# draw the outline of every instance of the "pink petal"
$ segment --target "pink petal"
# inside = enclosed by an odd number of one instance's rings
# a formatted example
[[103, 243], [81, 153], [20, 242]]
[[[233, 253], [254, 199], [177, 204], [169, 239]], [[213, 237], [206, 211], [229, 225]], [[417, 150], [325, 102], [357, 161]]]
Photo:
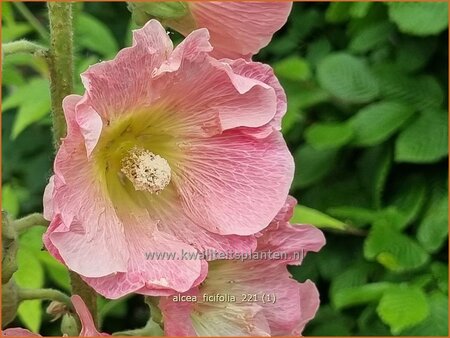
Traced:
[[214, 233], [223, 234], [251, 235], [264, 228], [269, 224], [283, 205], [291, 183], [294, 165], [290, 154], [280, 133], [275, 131], [264, 139], [253, 138], [238, 131], [228, 131], [219, 136], [191, 143], [191, 148], [186, 151], [187, 163], [181, 177], [175, 180], [184, 180], [179, 185], [179, 191], [183, 198], [184, 209], [200, 226]]
[[228, 303], [229, 308], [212, 304], [202, 304], [198, 310], [202, 315], [194, 319], [193, 324], [196, 330], [198, 336], [222, 336], [220, 337], [231, 336], [237, 337], [246, 336], [270, 336], [270, 329], [266, 317], [262, 314], [261, 307], [257, 304], [248, 303], [236, 307], [232, 303]]
[[269, 226], [261, 232], [258, 242], [257, 251], [268, 252], [277, 252], [284, 255], [283, 260], [278, 260], [290, 264], [300, 264], [303, 258], [308, 251], [318, 252], [325, 244], [325, 238], [322, 231], [311, 225], [290, 225], [289, 220], [292, 216], [296, 201], [293, 197], [288, 196], [284, 205]]
[[199, 252], [199, 256], [203, 253], [208, 256], [206, 259], [220, 259], [219, 253], [243, 253], [255, 250], [256, 248], [256, 240], [255, 236], [221, 235], [209, 231], [203, 228], [197, 223], [194, 222], [182, 212], [174, 210], [172, 214], [165, 217], [165, 221], [159, 224], [161, 231], [172, 235], [186, 243], [188, 243], [196, 248]]
[[83, 136], [87, 154], [88, 158], [89, 157], [97, 144], [101, 134], [103, 127], [103, 122], [100, 116], [92, 107], [88, 105], [81, 101], [76, 108], [76, 117], [77, 123], [80, 127], [80, 131]]
[[[210, 271], [207, 279], [199, 290], [196, 289], [182, 295], [197, 295], [197, 301], [192, 303], [187, 302], [174, 302], [174, 296], [162, 298], [160, 302], [160, 307], [163, 315], [166, 335], [190, 336], [194, 335], [203, 336], [245, 336], [249, 335], [270, 336], [300, 334], [307, 322], [315, 316], [319, 303], [317, 290], [312, 282], [308, 281], [302, 284], [295, 281], [288, 272], [285, 265], [272, 261], [238, 261], [228, 260], [210, 263]], [[235, 300], [220, 302], [203, 302], [203, 294], [210, 296], [220, 294], [226, 297], [234, 296]], [[244, 302], [243, 295], [248, 298]]]
[[173, 302], [174, 296], [161, 298], [159, 305], [164, 319], [164, 331], [166, 336], [270, 336], [270, 330], [266, 319], [261, 312], [262, 309], [260, 305], [250, 303], [237, 305], [233, 303], [204, 303], [202, 300], [202, 295], [197, 288], [181, 295], [183, 296], [198, 296], [196, 303], [187, 301]]
[[43, 211], [43, 215], [45, 219], [50, 220], [52, 219], [54, 214], [53, 207], [54, 182], [54, 176], [51, 176], [47, 185], [44, 191], [43, 200], [43, 205], [44, 209]]
[[[231, 66], [225, 62], [221, 62], [207, 56], [208, 48], [208, 32], [204, 30], [197, 30], [190, 34], [175, 50], [166, 63], [162, 65], [155, 75], [160, 81], [164, 81], [169, 87], [165, 89], [168, 94], [164, 99], [163, 106], [170, 107], [176, 107], [180, 112], [176, 120], [185, 122], [185, 118], [189, 126], [203, 126], [212, 129], [215, 134], [223, 130], [239, 127], [258, 127], [269, 123], [274, 117], [277, 111], [277, 89], [273, 88], [270, 81], [264, 82], [265, 78], [246, 77], [233, 70]], [[221, 126], [216, 126], [217, 122], [217, 115]]]
[[165, 30], [157, 20], [151, 20], [141, 29], [133, 32], [133, 46], [121, 50], [114, 60], [100, 63], [90, 67], [81, 77], [89, 98], [87, 103], [107, 121], [112, 117], [134, 112], [131, 107], [141, 107], [157, 97], [160, 90], [155, 87], [151, 80], [154, 69], [159, 67], [165, 61], [172, 51], [172, 43]]
[[258, 239], [258, 244], [257, 251], [282, 253], [286, 256], [283, 260], [287, 263], [292, 264], [300, 264], [303, 258], [308, 251], [317, 252], [325, 245], [325, 238], [322, 232], [313, 226], [309, 225], [295, 225], [293, 226], [288, 223], [283, 223], [280, 227], [276, 229], [270, 227], [263, 231], [263, 236]]
[[10, 328], [2, 331], [2, 336], [13, 336], [18, 337], [33, 336], [42, 337], [41, 335], [33, 333], [26, 329], [20, 328]]
[[305, 325], [314, 318], [316, 314], [320, 304], [320, 300], [318, 291], [314, 283], [308, 280], [303, 283], [299, 285], [300, 300], [301, 308], [301, 317], [300, 321], [297, 326], [292, 332], [293, 335], [300, 335], [304, 329]]
[[[183, 301], [177, 302], [172, 301], [174, 296], [160, 298], [159, 306], [164, 319], [164, 331], [166, 336], [197, 336], [191, 320], [190, 316], [194, 308], [195, 304], [194, 302]], [[196, 287], [183, 294], [183, 296], [199, 296], [198, 288]]]
[[[136, 221], [128, 224], [126, 234], [130, 257], [126, 273], [118, 273], [98, 278], [84, 278], [94, 289], [105, 297], [115, 299], [133, 292], [155, 296], [171, 294], [175, 292], [184, 292], [202, 282], [207, 272], [207, 266], [205, 261], [199, 259], [185, 260], [177, 259], [183, 256], [183, 252], [188, 258], [198, 251], [186, 244], [169, 235], [156, 231], [148, 231], [144, 223], [140, 224]], [[154, 256], [145, 256], [150, 253], [155, 254]], [[167, 254], [172, 254], [175, 256], [162, 256]]]
[[272, 68], [268, 65], [256, 62], [248, 62], [240, 59], [235, 61], [229, 60], [225, 61], [230, 64], [234, 72], [242, 76], [260, 81], [274, 88], [277, 98], [277, 104], [276, 113], [270, 125], [279, 131], [281, 128], [281, 122], [282, 118], [286, 112], [287, 106], [287, 99], [284, 90], [275, 75]]
[[72, 295], [71, 300], [80, 319], [82, 327], [79, 335], [84, 337], [101, 336], [109, 336], [109, 334], [103, 333], [98, 332], [93, 321], [92, 316], [81, 297], [77, 295]]
[[[292, 6], [292, 2], [285, 2], [281, 1], [273, 2], [231, 2], [197, 2], [189, 3], [192, 15], [196, 23], [197, 27], [205, 27], [210, 31], [211, 37], [211, 43], [214, 47], [213, 55], [218, 58], [226, 57], [235, 59], [242, 57], [248, 59], [269, 43], [273, 34], [285, 24]], [[189, 33], [180, 26], [180, 32], [185, 35]]]
[[[79, 125], [76, 120], [76, 106], [82, 97], [76, 96], [69, 96], [64, 101], [65, 116], [68, 123], [68, 135], [63, 141], [56, 157], [54, 166], [55, 174], [51, 183], [54, 187], [52, 196], [50, 199], [51, 184], [44, 196], [47, 216], [51, 216], [50, 209], [53, 213], [53, 218], [49, 228], [44, 235], [44, 242], [50, 252], [61, 259], [74, 271], [86, 276], [99, 276], [120, 271], [126, 271], [127, 254], [125, 241], [122, 234], [122, 224], [115, 214], [113, 207], [105, 194], [102, 186], [96, 181], [96, 177], [88, 160]], [[85, 264], [94, 257], [100, 257], [102, 264]]]

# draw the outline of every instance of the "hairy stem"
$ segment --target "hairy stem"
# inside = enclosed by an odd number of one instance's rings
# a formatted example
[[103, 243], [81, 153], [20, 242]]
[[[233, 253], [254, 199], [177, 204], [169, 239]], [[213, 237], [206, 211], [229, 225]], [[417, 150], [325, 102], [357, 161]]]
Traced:
[[16, 41], [2, 44], [2, 49], [3, 53], [5, 56], [7, 55], [19, 53], [32, 53], [30, 54], [39, 53], [43, 53], [46, 49], [43, 47], [35, 43], [25, 40], [20, 40]]
[[63, 303], [71, 309], [74, 309], [69, 296], [58, 290], [54, 289], [36, 289], [20, 288], [18, 291], [18, 295], [20, 300], [26, 300], [41, 299], [58, 301]]
[[66, 132], [66, 124], [63, 111], [62, 102], [65, 97], [73, 92], [73, 29], [72, 4], [65, 2], [48, 2], [50, 29], [50, 41], [51, 47], [48, 56], [48, 60], [50, 72], [53, 122], [53, 130], [55, 146], [58, 147]]
[[48, 39], [48, 33], [44, 26], [39, 22], [36, 18], [29, 10], [25, 4], [21, 2], [12, 2], [12, 3], [21, 14], [30, 24], [45, 41], [49, 40]]
[[19, 233], [31, 227], [40, 225], [47, 226], [49, 225], [49, 222], [44, 218], [42, 214], [38, 213], [33, 213], [22, 218], [14, 221], [14, 229]]
[[[53, 131], [55, 146], [56, 150], [59, 147], [61, 140], [66, 134], [66, 125], [62, 103], [65, 97], [73, 93], [73, 27], [72, 4], [68, 2], [48, 2], [48, 8], [50, 27], [50, 51], [47, 57], [50, 71], [53, 124]], [[83, 299], [93, 318], [95, 325], [98, 321], [97, 308], [97, 296], [94, 290], [87, 285], [75, 272], [70, 271], [70, 275], [72, 290], [72, 294], [77, 294]]]

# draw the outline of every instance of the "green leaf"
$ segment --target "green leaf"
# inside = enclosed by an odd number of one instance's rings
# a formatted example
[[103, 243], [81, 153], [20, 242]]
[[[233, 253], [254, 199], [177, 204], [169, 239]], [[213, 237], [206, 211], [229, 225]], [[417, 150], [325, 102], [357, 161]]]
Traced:
[[405, 227], [407, 223], [406, 219], [407, 219], [406, 215], [399, 210], [394, 206], [390, 206], [378, 212], [377, 217], [373, 223], [376, 226], [383, 225], [391, 227], [397, 230], [401, 230]]
[[[18, 286], [24, 288], [42, 288], [44, 284], [44, 276], [43, 269], [39, 261], [35, 256], [33, 252], [24, 247], [20, 247], [17, 257], [18, 265], [18, 271], [13, 275]], [[42, 315], [41, 300], [28, 300], [21, 303], [18, 310], [18, 316], [27, 328], [36, 333], [38, 333], [40, 328]]]
[[16, 283], [21, 287], [28, 288], [39, 288], [43, 287], [44, 283], [44, 276], [42, 266], [34, 253], [29, 248], [21, 246], [18, 252], [17, 258], [18, 264], [18, 270], [14, 275]]
[[342, 147], [350, 141], [353, 135], [353, 131], [351, 127], [344, 123], [318, 123], [314, 124], [306, 130], [305, 135], [306, 141], [313, 147], [318, 150], [322, 150], [338, 148]]
[[20, 319], [23, 323], [25, 327], [26, 327], [30, 330], [35, 333], [39, 333], [40, 327], [41, 327], [43, 311], [41, 306], [42, 302], [41, 300], [27, 300], [20, 303], [17, 313]]
[[376, 313], [376, 304], [368, 304], [361, 312], [359, 316], [357, 321], [359, 330], [357, 331], [356, 335], [361, 336], [383, 336], [383, 337], [391, 335], [388, 327], [381, 321]]
[[18, 112], [13, 125], [11, 136], [14, 139], [27, 127], [31, 124], [42, 119], [48, 115], [50, 111], [50, 96], [48, 80], [37, 78], [33, 78], [29, 83], [24, 86], [20, 87], [4, 100], [2, 107], [2, 111], [4, 111], [18, 106]]
[[293, 184], [293, 188], [304, 188], [313, 184], [319, 181], [327, 175], [333, 168], [333, 166], [337, 157], [337, 150], [317, 150], [308, 145], [306, 145], [299, 148], [294, 155], [296, 167], [296, 171]]
[[314, 187], [301, 192], [301, 198], [302, 204], [321, 210], [327, 210], [328, 208], [342, 206], [343, 203], [357, 207], [370, 208], [370, 199], [353, 169], [349, 170], [344, 167], [341, 172], [338, 164], [337, 163], [333, 171], [333, 175], [329, 175], [320, 182], [314, 185]]
[[[312, 262], [317, 266], [322, 279], [330, 282], [339, 276], [350, 266], [361, 262], [361, 249], [358, 244], [356, 247], [351, 244], [355, 244], [354, 238], [348, 238], [340, 236], [338, 241], [328, 241], [324, 248], [320, 252], [320, 254], [316, 254], [313, 256], [318, 258]], [[331, 240], [334, 237], [331, 232], [328, 232]], [[348, 250], [349, 245], [353, 246], [353, 251]], [[306, 276], [303, 280], [310, 277]]]
[[376, 48], [382, 44], [387, 42], [393, 29], [392, 25], [388, 22], [377, 22], [365, 27], [357, 32], [350, 42], [349, 47], [350, 50], [356, 53], [365, 53]]
[[319, 307], [315, 320], [308, 325], [308, 329], [311, 328], [313, 329], [309, 331], [308, 336], [337, 336], [346, 337], [352, 335], [351, 330], [353, 324], [353, 320], [351, 317], [341, 313], [337, 311], [327, 304]]
[[18, 86], [22, 86], [26, 83], [22, 75], [18, 69], [12, 65], [4, 65], [3, 69], [2, 80], [3, 85], [8, 86], [13, 85]]
[[293, 95], [291, 96], [288, 92], [288, 98], [287, 109], [286, 113], [283, 117], [282, 122], [282, 131], [284, 135], [287, 135], [300, 120], [301, 122], [300, 107], [300, 100], [297, 95]]
[[8, 213], [13, 219], [17, 217], [20, 209], [19, 200], [19, 198], [16, 193], [14, 189], [11, 185], [7, 184], [5, 184], [2, 188], [2, 209], [7, 211]]
[[390, 100], [400, 101], [411, 106], [420, 111], [425, 111], [431, 109], [436, 109], [441, 107], [444, 101], [444, 94], [442, 89], [437, 81], [434, 77], [427, 75], [413, 76], [406, 76], [399, 66], [383, 64], [376, 68], [375, 73], [379, 81], [381, 93], [381, 95]]
[[448, 269], [448, 265], [440, 262], [433, 262], [431, 266], [431, 271], [434, 278], [439, 288], [443, 293], [448, 294], [448, 276], [449, 278]]
[[365, 17], [368, 13], [373, 3], [371, 2], [355, 2], [352, 5], [351, 9], [350, 7], [350, 13], [351, 17], [356, 18], [361, 18]]
[[324, 37], [322, 37], [309, 44], [308, 46], [306, 59], [310, 62], [309, 63], [315, 66], [325, 57], [331, 52], [332, 48], [332, 47], [328, 39]]
[[304, 206], [297, 205], [294, 210], [293, 215], [291, 219], [291, 223], [310, 224], [315, 226], [319, 228], [324, 228], [340, 230], [344, 230], [348, 228], [346, 224], [323, 213], [317, 210]]
[[10, 26], [15, 24], [15, 23], [12, 6], [10, 3], [6, 2], [2, 2], [1, 5], [1, 11], [3, 26], [3, 30], [5, 26]]
[[437, 40], [429, 38], [418, 38], [406, 37], [401, 40], [396, 51], [396, 65], [400, 68], [408, 72], [413, 72], [418, 70], [422, 68], [426, 65], [430, 58], [436, 50], [437, 44]]
[[420, 323], [428, 316], [430, 310], [426, 296], [420, 288], [406, 285], [397, 285], [399, 286], [392, 287], [384, 293], [377, 308], [377, 312], [383, 322], [389, 325], [393, 334], [397, 335], [407, 328]]
[[384, 189], [392, 164], [393, 163], [391, 146], [384, 144], [371, 148], [367, 148], [358, 161], [359, 175], [362, 183], [372, 198], [372, 205], [377, 209], [381, 208]]
[[304, 81], [309, 79], [311, 75], [311, 71], [308, 62], [304, 59], [297, 56], [292, 56], [278, 62], [274, 65], [274, 69], [277, 76], [288, 80], [297, 81]]
[[23, 23], [15, 23], [14, 25], [2, 27], [2, 43], [15, 41], [23, 37], [33, 30], [31, 26], [29, 24]]
[[22, 234], [21, 234], [19, 239], [20, 245], [20, 246], [28, 249], [35, 252], [40, 252], [43, 247], [43, 243], [42, 239], [43, 235], [46, 230], [46, 226], [34, 226], [26, 231]]
[[407, 336], [448, 336], [448, 297], [443, 294], [439, 292], [434, 292], [429, 296], [427, 297], [430, 310], [427, 318], [418, 325], [405, 330], [401, 333]]
[[448, 117], [446, 112], [440, 111], [425, 111], [417, 119], [410, 124], [402, 131], [397, 139], [395, 149], [395, 160], [398, 162], [423, 163], [432, 163], [440, 160], [447, 156], [448, 152]]
[[416, 220], [424, 205], [427, 197], [427, 185], [423, 177], [416, 175], [410, 175], [393, 184], [394, 192], [390, 195], [389, 204], [392, 207], [398, 210], [403, 216], [402, 222], [398, 225], [397, 229], [402, 229]]
[[332, 23], [338, 23], [347, 21], [350, 17], [349, 13], [352, 5], [351, 3], [340, 2], [336, 2], [334, 3], [330, 3], [325, 15], [326, 21]]
[[364, 62], [360, 59], [345, 53], [335, 53], [327, 56], [318, 64], [317, 75], [320, 85], [334, 96], [344, 101], [351, 103], [363, 103], [371, 101], [378, 96], [379, 90], [377, 80]]
[[446, 241], [448, 234], [448, 194], [443, 194], [440, 196], [435, 196], [431, 199], [429, 207], [424, 216], [419, 226], [417, 233], [417, 238], [419, 242], [425, 249], [431, 253], [438, 251]]
[[96, 18], [85, 13], [81, 13], [77, 17], [75, 23], [75, 31], [77, 35], [77, 43], [81, 46], [98, 53], [105, 58], [112, 58], [118, 52], [118, 45], [114, 37], [107, 26]]
[[341, 309], [358, 305], [365, 304], [375, 301], [379, 300], [382, 296], [385, 291], [392, 287], [391, 283], [384, 282], [380, 282], [351, 287], [342, 289], [334, 295], [333, 302], [337, 309]]
[[387, 4], [389, 8], [389, 16], [392, 21], [396, 23], [400, 31], [410, 34], [422, 36], [438, 34], [446, 29], [448, 25], [448, 4], [445, 2], [391, 2]]
[[372, 146], [383, 142], [396, 132], [414, 113], [412, 109], [406, 105], [398, 102], [390, 101], [382, 101], [365, 107], [358, 112], [355, 116], [350, 119], [349, 124], [353, 128], [355, 135], [353, 142], [355, 145], [362, 146]]
[[[299, 99], [299, 109], [306, 109], [329, 100], [329, 95], [326, 91], [319, 87], [306, 86], [301, 88], [301, 90], [296, 92], [295, 96]], [[289, 106], [289, 101], [288, 104]]]
[[388, 269], [397, 272], [407, 271], [416, 269], [422, 266], [429, 260], [429, 256], [427, 252], [413, 240], [407, 236], [398, 232], [395, 228], [384, 222], [379, 222], [374, 224], [369, 234], [364, 243], [364, 256], [369, 260], [376, 260]]
[[63, 264], [58, 261], [46, 251], [40, 251], [38, 257], [46, 269], [46, 271], [53, 282], [60, 287], [69, 292], [71, 288], [70, 285], [70, 279], [69, 274], [67, 268]]
[[[331, 301], [335, 307], [339, 309], [342, 308], [345, 301], [349, 301], [351, 297], [346, 299], [352, 292], [344, 294], [343, 298], [342, 293], [346, 290], [350, 289], [354, 290], [367, 283], [368, 276], [370, 269], [371, 265], [366, 262], [362, 261], [351, 266], [336, 277], [331, 281], [330, 293]], [[336, 304], [336, 299], [338, 299], [338, 304]], [[349, 306], [348, 302], [346, 305]]]
[[117, 299], [111, 300], [100, 297], [98, 299], [98, 305], [99, 316], [102, 321], [108, 316], [111, 316], [120, 318], [127, 315], [127, 310], [126, 301], [130, 298], [131, 294]]
[[340, 206], [334, 207], [327, 209], [327, 211], [331, 216], [336, 217], [342, 220], [347, 224], [352, 224], [358, 226], [358, 227], [374, 222], [378, 215], [377, 211], [365, 208], [349, 206]]

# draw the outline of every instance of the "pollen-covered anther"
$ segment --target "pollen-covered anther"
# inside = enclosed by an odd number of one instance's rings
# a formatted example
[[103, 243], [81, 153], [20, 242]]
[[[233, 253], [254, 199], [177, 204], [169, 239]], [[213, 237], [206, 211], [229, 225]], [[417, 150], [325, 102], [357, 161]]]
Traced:
[[161, 191], [170, 183], [171, 177], [171, 169], [167, 161], [162, 157], [144, 148], [135, 146], [128, 151], [127, 155], [122, 160], [121, 165], [121, 171], [132, 183], [135, 189], [139, 191], [145, 191], [158, 194]]

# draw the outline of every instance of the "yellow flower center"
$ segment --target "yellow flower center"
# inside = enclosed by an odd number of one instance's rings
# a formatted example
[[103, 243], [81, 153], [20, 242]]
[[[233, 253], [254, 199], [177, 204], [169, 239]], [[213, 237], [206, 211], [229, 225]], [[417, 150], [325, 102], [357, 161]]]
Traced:
[[158, 194], [160, 192], [170, 183], [171, 177], [171, 169], [166, 159], [152, 152], [141, 147], [134, 146], [121, 161], [121, 172], [130, 180], [137, 191], [145, 191]]

